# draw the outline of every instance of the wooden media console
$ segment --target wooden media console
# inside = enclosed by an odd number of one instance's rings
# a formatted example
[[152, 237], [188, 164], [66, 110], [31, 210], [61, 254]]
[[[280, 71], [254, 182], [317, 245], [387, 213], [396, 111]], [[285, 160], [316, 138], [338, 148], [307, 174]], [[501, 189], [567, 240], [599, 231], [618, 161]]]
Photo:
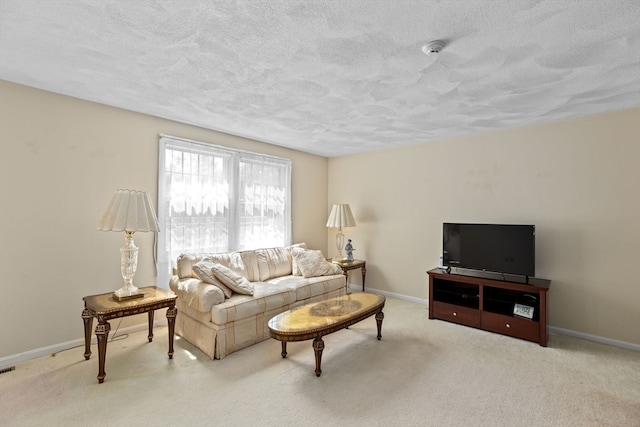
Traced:
[[524, 283], [448, 273], [437, 268], [427, 272], [429, 277], [429, 319], [439, 319], [531, 341], [537, 342], [542, 346], [547, 347], [547, 295], [550, 285], [549, 279], [529, 278], [528, 283]]

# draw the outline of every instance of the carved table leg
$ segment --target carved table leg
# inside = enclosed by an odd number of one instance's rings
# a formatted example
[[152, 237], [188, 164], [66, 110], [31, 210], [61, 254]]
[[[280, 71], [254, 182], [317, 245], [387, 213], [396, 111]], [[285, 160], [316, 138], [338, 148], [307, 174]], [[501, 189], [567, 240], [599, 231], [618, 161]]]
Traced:
[[106, 353], [108, 337], [110, 330], [110, 326], [109, 322], [99, 320], [99, 324], [97, 326], [95, 331], [98, 343], [99, 361], [99, 370], [97, 378], [99, 383], [103, 383], [106, 375], [105, 368]]
[[350, 294], [349, 289], [349, 277], [348, 270], [343, 270], [343, 273], [345, 277], [345, 294]]
[[85, 345], [85, 352], [84, 354], [85, 360], [89, 360], [92, 353], [90, 348], [91, 340], [91, 332], [93, 321], [93, 317], [89, 310], [85, 308], [82, 313], [83, 323], [84, 321]]
[[287, 347], [287, 343], [286, 341], [282, 341], [281, 344], [282, 349], [281, 356], [284, 358], [286, 358], [287, 354], [286, 347]]
[[381, 331], [382, 323], [384, 318], [384, 314], [382, 311], [378, 311], [380, 312], [376, 313], [375, 317], [377, 324], [377, 329], [378, 333], [377, 338], [379, 340], [381, 340]]
[[175, 322], [177, 314], [177, 308], [174, 306], [167, 308], [166, 318], [167, 317], [169, 333], [169, 348], [168, 355], [169, 359], [173, 359], [174, 349], [174, 340]]
[[366, 272], [366, 268], [364, 265], [361, 269], [362, 277], [362, 290], [364, 293], [365, 289], [365, 284]]
[[324, 342], [321, 337], [316, 337], [313, 342], [313, 350], [314, 348], [316, 366], [315, 371], [316, 376], [318, 377], [322, 374], [321, 367], [321, 362], [322, 354], [324, 347]]
[[154, 336], [153, 334], [153, 330], [154, 314], [155, 312], [156, 311], [152, 310], [148, 312], [148, 327], [149, 331], [148, 336], [148, 342], [152, 342]]

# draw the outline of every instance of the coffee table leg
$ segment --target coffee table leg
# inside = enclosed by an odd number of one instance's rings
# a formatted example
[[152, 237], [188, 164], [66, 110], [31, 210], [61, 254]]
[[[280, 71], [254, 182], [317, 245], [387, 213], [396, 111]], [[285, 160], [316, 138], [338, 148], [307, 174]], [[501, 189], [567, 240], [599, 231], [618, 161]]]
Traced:
[[169, 338], [168, 336], [169, 344], [169, 348], [168, 355], [169, 359], [173, 359], [174, 349], [174, 340], [175, 322], [177, 314], [177, 309], [174, 305], [173, 307], [168, 307], [166, 315], [168, 323], [168, 328]]
[[104, 321], [100, 321], [96, 328], [96, 331], [95, 331], [98, 343], [99, 361], [99, 370], [97, 378], [99, 383], [103, 383], [106, 375], [105, 369], [106, 353], [108, 337], [110, 330], [110, 326], [109, 322]]
[[315, 371], [316, 376], [318, 377], [322, 374], [321, 367], [321, 362], [322, 354], [324, 347], [324, 342], [321, 337], [316, 337], [313, 342], [313, 350], [314, 348], [316, 366]]
[[93, 317], [89, 311], [85, 308], [82, 313], [83, 323], [84, 321], [85, 343], [85, 351], [84, 356], [86, 360], [90, 360], [89, 359], [92, 353], [91, 352], [90, 344], [91, 342], [91, 332], [93, 320]]
[[282, 341], [281, 344], [282, 349], [281, 356], [284, 358], [286, 358], [287, 354], [286, 347], [287, 347], [287, 343], [286, 341]]
[[380, 312], [376, 313], [375, 317], [377, 324], [377, 332], [378, 330], [377, 339], [380, 340], [381, 340], [381, 332], [382, 322], [384, 318], [384, 314], [382, 311], [378, 311]]
[[153, 333], [154, 311], [155, 310], [152, 310], [148, 312], [148, 331], [149, 329], [148, 338], [148, 342], [152, 342], [154, 336]]

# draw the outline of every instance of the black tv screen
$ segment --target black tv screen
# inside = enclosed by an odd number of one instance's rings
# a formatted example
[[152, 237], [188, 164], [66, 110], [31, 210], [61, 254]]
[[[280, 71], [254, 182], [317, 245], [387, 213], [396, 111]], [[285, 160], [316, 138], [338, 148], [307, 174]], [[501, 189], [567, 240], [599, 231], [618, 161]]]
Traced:
[[455, 267], [492, 272], [535, 277], [535, 225], [487, 224], [443, 223], [443, 266], [448, 267]]

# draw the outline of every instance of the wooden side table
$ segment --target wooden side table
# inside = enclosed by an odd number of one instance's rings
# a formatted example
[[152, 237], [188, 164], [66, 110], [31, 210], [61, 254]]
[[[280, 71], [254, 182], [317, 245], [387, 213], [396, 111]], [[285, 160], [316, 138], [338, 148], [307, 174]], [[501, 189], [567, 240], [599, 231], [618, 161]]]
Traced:
[[348, 271], [355, 269], [361, 269], [362, 277], [362, 291], [364, 292], [365, 288], [366, 268], [366, 261], [362, 260], [344, 261], [332, 261], [341, 267], [346, 277], [347, 283], [348, 288]]
[[97, 295], [87, 296], [83, 298], [85, 306], [82, 316], [84, 322], [85, 342], [85, 351], [84, 356], [87, 361], [91, 355], [90, 343], [91, 339], [91, 330], [94, 316], [99, 320], [95, 330], [98, 344], [99, 360], [98, 378], [99, 383], [103, 383], [105, 376], [105, 363], [108, 338], [110, 327], [108, 320], [148, 312], [148, 323], [149, 330], [148, 341], [151, 342], [153, 338], [153, 328], [154, 310], [168, 307], [166, 315], [169, 329], [168, 333], [169, 347], [168, 356], [171, 360], [174, 352], [173, 345], [174, 339], [175, 321], [177, 313], [176, 302], [177, 296], [170, 291], [154, 287], [140, 288], [145, 297], [117, 302], [113, 298], [113, 292]]

